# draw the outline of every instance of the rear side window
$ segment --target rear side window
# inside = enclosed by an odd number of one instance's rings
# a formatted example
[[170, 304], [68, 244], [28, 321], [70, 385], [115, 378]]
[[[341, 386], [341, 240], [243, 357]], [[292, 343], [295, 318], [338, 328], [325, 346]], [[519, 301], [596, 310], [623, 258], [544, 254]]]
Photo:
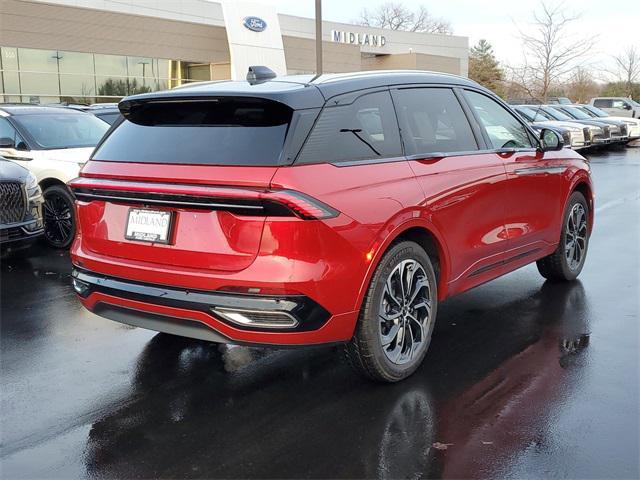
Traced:
[[415, 88], [398, 90], [393, 93], [404, 142], [406, 155], [412, 155], [437, 152], [449, 153], [454, 152], [463, 152], [477, 150], [478, 146], [468, 121], [453, 91], [445, 88]]
[[357, 98], [353, 103], [345, 105], [327, 106], [323, 109], [298, 158], [298, 163], [315, 163], [365, 160], [398, 157], [402, 155], [398, 126], [389, 91], [366, 94]]
[[600, 108], [611, 108], [613, 103], [612, 100], [608, 99], [596, 99], [598, 100], [594, 100], [594, 106]]
[[493, 149], [510, 148], [532, 148], [533, 144], [527, 130], [515, 116], [496, 101], [486, 96], [476, 92], [470, 91], [465, 91], [465, 95], [469, 103], [474, 110], [480, 122], [485, 129], [492, 145]]
[[125, 119], [98, 148], [92, 159], [104, 161], [120, 161], [150, 163], [258, 166], [278, 165], [293, 111], [284, 104], [264, 99], [240, 97], [220, 97], [203, 100], [165, 101], [147, 102], [132, 106]]

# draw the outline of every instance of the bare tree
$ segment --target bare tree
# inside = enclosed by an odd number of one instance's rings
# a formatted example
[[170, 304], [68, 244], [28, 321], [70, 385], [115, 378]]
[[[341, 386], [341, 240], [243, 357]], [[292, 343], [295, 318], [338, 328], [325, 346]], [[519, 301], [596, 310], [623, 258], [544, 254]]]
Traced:
[[519, 31], [524, 51], [524, 64], [518, 68], [519, 72], [513, 76], [518, 82], [522, 81], [525, 88], [532, 93], [534, 97], [546, 103], [551, 87], [556, 83], [567, 76], [576, 66], [593, 48], [596, 38], [592, 36], [578, 38], [571, 35], [570, 31], [573, 23], [579, 19], [580, 15], [568, 14], [563, 3], [552, 5], [541, 1], [539, 11], [534, 11], [532, 28], [525, 31]]
[[506, 81], [506, 98], [520, 98], [530, 100], [535, 100], [541, 104], [542, 99], [539, 95], [536, 86], [531, 80], [531, 75], [529, 67], [527, 65], [519, 66], [505, 65]]
[[414, 32], [445, 34], [452, 34], [451, 24], [448, 21], [434, 17], [430, 14], [424, 5], [419, 6], [415, 12], [411, 10], [399, 2], [385, 2], [372, 10], [364, 9], [361, 11], [360, 16], [355, 22], [364, 26], [375, 27]]
[[564, 90], [566, 96], [567, 96], [577, 103], [586, 103], [589, 99], [599, 95], [600, 87], [596, 82], [589, 69], [582, 67], [577, 67], [574, 70]]
[[632, 96], [633, 84], [640, 79], [640, 52], [637, 51], [635, 46], [632, 45], [625, 49], [625, 51], [620, 55], [614, 57], [620, 78], [625, 83], [626, 91], [626, 95], [630, 97]]

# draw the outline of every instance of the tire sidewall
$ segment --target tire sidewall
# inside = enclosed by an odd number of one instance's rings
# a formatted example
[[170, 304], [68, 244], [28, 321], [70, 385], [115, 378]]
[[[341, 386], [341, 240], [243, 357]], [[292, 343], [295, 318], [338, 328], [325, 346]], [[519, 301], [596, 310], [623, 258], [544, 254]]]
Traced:
[[[588, 252], [590, 239], [589, 224], [589, 218], [590, 212], [585, 198], [581, 193], [576, 191], [570, 196], [563, 216], [563, 220], [560, 246], [561, 250], [561, 263], [564, 276], [568, 280], [575, 280], [581, 272], [584, 266]], [[585, 249], [579, 266], [576, 270], [572, 270], [569, 266], [566, 256], [565, 251], [568, 218], [574, 206], [578, 203], [582, 205], [587, 216], [587, 234], [585, 238]]]
[[[420, 366], [429, 347], [437, 313], [437, 283], [435, 273], [431, 262], [427, 254], [418, 244], [408, 241], [403, 241], [395, 245], [385, 254], [377, 268], [372, 279], [367, 296], [367, 301], [362, 312], [362, 333], [372, 347], [373, 359], [379, 370], [383, 371], [388, 378], [395, 381], [400, 380], [410, 375]], [[380, 341], [378, 311], [384, 290], [386, 279], [395, 267], [402, 261], [409, 259], [416, 260], [425, 270], [430, 286], [432, 301], [431, 320], [428, 327], [425, 343], [422, 353], [406, 364], [400, 365], [392, 363], [385, 354]]]

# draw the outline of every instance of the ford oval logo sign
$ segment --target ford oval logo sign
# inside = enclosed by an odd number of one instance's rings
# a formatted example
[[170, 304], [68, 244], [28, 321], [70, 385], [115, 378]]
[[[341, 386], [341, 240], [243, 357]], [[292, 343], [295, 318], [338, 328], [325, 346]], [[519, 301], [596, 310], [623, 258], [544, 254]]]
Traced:
[[253, 16], [249, 16], [244, 18], [243, 24], [246, 28], [255, 32], [261, 32], [266, 29], [267, 25], [265, 21], [258, 17]]

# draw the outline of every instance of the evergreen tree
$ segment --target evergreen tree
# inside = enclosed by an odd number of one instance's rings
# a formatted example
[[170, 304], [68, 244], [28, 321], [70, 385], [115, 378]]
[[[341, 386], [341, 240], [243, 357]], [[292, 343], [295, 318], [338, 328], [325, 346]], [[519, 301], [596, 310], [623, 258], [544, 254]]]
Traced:
[[481, 39], [477, 44], [470, 49], [469, 62], [469, 78], [475, 81], [489, 89], [499, 94], [501, 93], [504, 76], [503, 72], [498, 63], [493, 52], [493, 48], [485, 39]]

